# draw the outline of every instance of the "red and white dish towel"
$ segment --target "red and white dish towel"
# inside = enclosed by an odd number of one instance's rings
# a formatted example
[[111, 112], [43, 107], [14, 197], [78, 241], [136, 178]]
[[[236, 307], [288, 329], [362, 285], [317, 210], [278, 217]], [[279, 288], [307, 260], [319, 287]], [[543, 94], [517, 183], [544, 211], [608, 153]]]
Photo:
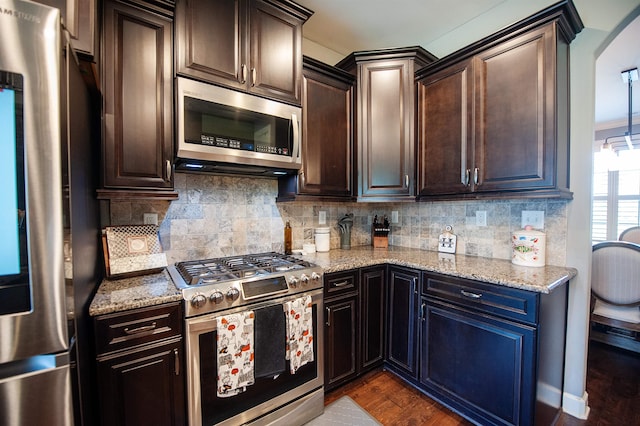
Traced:
[[244, 391], [247, 386], [254, 384], [254, 311], [248, 311], [221, 316], [217, 318], [217, 340], [218, 358], [217, 397], [231, 397]]
[[311, 296], [307, 296], [283, 303], [283, 308], [285, 313], [286, 323], [286, 338], [287, 340], [286, 357], [290, 362], [290, 371], [292, 375], [301, 367], [314, 360], [313, 341], [313, 324], [312, 301]]

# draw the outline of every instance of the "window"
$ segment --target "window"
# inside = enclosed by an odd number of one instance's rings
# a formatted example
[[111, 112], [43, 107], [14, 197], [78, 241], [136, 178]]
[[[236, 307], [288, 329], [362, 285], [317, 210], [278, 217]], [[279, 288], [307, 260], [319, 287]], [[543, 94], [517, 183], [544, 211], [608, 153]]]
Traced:
[[594, 153], [594, 169], [592, 209], [592, 243], [608, 240], [617, 240], [621, 232], [630, 227], [640, 225], [640, 149], [627, 150], [623, 149], [617, 151], [617, 155], [611, 152], [603, 151]]

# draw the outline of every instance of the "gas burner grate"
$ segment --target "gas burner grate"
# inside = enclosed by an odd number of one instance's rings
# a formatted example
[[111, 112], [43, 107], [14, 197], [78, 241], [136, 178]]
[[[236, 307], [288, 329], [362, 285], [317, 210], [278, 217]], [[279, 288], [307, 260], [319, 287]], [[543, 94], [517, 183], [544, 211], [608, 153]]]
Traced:
[[277, 272], [288, 271], [310, 267], [312, 263], [291, 256], [273, 252], [237, 256], [191, 261], [178, 262], [175, 267], [186, 283], [191, 286], [210, 283], [215, 283]]

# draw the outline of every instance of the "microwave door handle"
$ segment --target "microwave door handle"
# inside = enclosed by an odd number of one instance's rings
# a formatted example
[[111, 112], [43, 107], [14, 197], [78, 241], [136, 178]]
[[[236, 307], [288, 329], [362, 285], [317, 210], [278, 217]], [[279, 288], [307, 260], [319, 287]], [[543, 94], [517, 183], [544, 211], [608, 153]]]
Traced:
[[299, 129], [299, 124], [296, 113], [292, 113], [293, 139], [294, 137], [294, 152], [296, 152], [295, 156], [298, 160], [300, 157], [300, 150]]

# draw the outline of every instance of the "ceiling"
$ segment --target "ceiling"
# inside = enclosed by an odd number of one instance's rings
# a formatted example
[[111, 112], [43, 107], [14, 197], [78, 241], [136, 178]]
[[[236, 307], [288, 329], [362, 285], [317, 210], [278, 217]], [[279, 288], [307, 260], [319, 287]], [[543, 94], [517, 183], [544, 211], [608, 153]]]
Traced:
[[[533, 14], [557, 2], [556, 0], [392, 0], [295, 0], [300, 4], [312, 10], [314, 14], [303, 27], [304, 41], [310, 41], [331, 52], [327, 58], [316, 58], [332, 64], [354, 51], [419, 45], [438, 57], [443, 57], [496, 31]], [[602, 54], [597, 62], [596, 95], [596, 123], [626, 121], [628, 111], [627, 98], [628, 86], [623, 83], [619, 73], [624, 70], [640, 66], [640, 17], [638, 17], [620, 34]], [[597, 13], [600, 21], [612, 3], [587, 0], [573, 0], [581, 17], [588, 27], [588, 17]], [[634, 94], [634, 117], [640, 115], [640, 81], [633, 84]]]

